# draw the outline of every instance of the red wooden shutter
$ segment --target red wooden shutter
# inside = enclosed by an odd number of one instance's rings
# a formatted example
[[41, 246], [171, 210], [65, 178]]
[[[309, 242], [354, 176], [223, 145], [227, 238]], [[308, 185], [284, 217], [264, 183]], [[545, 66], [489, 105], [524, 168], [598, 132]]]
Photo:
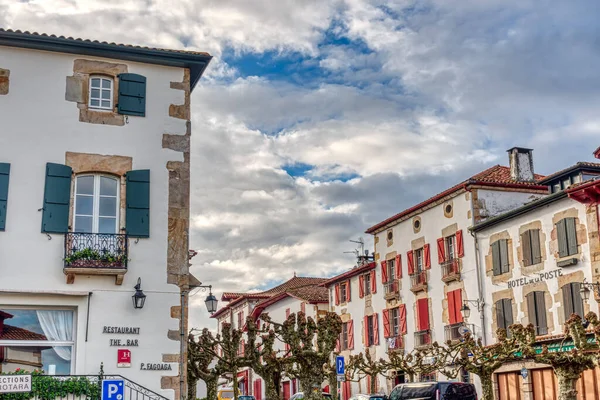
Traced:
[[365, 393], [371, 393], [371, 377], [372, 376], [368, 375], [366, 377], [366, 389]]
[[456, 238], [457, 252], [457, 257], [464, 257], [464, 250], [463, 235], [462, 230], [457, 230], [455, 238]]
[[335, 290], [335, 304], [338, 305], [340, 304], [340, 289], [339, 284], [337, 284], [334, 286]]
[[382, 261], [381, 263], [382, 279], [382, 283], [384, 284], [388, 282], [387, 269], [387, 265], [386, 261]]
[[414, 274], [414, 265], [413, 256], [413, 252], [412, 250], [407, 252], [407, 262], [408, 274], [410, 275]]
[[454, 298], [455, 294], [455, 291], [451, 291], [447, 293], [447, 300], [449, 319], [449, 324], [454, 324], [457, 322], [456, 319], [455, 302]]
[[418, 327], [419, 331], [425, 330], [429, 329], [429, 316], [428, 299], [425, 298], [417, 300], [418, 320]]
[[376, 270], [374, 269], [370, 271], [371, 277], [371, 291], [373, 294], [377, 292], [376, 274]]
[[257, 400], [262, 400], [262, 381], [259, 379], [257, 379], [254, 383], [254, 393], [253, 393], [256, 399]]
[[445, 244], [443, 236], [442, 238], [437, 238], [438, 263], [439, 262], [441, 265], [445, 260]]
[[354, 333], [353, 320], [349, 320], [347, 324], [348, 324], [348, 349], [352, 350], [353, 348], [354, 350]]
[[307, 303], [303, 302], [301, 304], [301, 312], [305, 314], [306, 314], [306, 304]]
[[430, 251], [430, 247], [429, 244], [425, 244], [423, 248], [424, 255], [425, 269], [430, 269], [431, 265]]
[[376, 313], [374, 313], [372, 317], [373, 319], [373, 332], [374, 330], [373, 336], [374, 340], [373, 345], [379, 345], [379, 333], [378, 318], [378, 314]]
[[406, 309], [406, 305], [402, 303], [399, 307], [399, 331], [402, 335], [407, 333], [407, 328]]
[[384, 332], [384, 336], [385, 338], [389, 338], [390, 336], [390, 325], [389, 314], [389, 310], [385, 309], [384, 311], [383, 309], [383, 318]]
[[359, 298], [363, 298], [364, 296], [364, 275], [359, 275]]
[[350, 281], [349, 279], [346, 283], [346, 294], [347, 292], [346, 298], [346, 302], [350, 302], [351, 300], [351, 290]]
[[349, 381], [344, 381], [343, 386], [343, 400], [349, 400], [351, 396], [351, 382]]
[[455, 306], [454, 305], [456, 316], [456, 322], [458, 323], [463, 322], [463, 318], [462, 314], [460, 310], [462, 307], [462, 290], [458, 288], [455, 292], [454, 296]]
[[395, 272], [396, 278], [399, 279], [402, 277], [401, 259], [401, 255], [399, 253], [397, 256], [396, 254], [395, 267], [396, 271]]
[[363, 342], [365, 346], [365, 347], [369, 347], [371, 344], [369, 343], [368, 328], [368, 316], [364, 316], [363, 320]]
[[243, 338], [241, 341], [241, 355], [243, 356], [245, 353], [245, 341]]

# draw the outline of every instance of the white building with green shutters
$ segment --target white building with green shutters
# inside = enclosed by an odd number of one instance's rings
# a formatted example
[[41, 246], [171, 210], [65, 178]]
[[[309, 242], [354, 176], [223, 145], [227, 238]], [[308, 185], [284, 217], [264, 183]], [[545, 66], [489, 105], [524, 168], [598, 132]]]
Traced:
[[185, 362], [187, 317], [187, 292], [199, 283], [189, 272], [188, 255], [190, 168], [190, 95], [212, 57], [205, 53], [136, 47], [0, 29], [0, 349], [0, 373], [10, 373], [17, 369], [38, 370], [57, 375], [97, 375], [102, 364], [106, 374], [119, 374], [165, 397], [176, 398], [185, 386], [185, 379], [179, 377], [180, 365]]

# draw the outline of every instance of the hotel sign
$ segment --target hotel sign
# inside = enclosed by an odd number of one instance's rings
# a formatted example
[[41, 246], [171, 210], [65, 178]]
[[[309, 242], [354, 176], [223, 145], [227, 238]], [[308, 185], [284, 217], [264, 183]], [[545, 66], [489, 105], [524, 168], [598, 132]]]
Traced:
[[8, 393], [27, 392], [31, 392], [31, 383], [32, 375], [0, 375], [0, 393]]
[[529, 278], [531, 277], [524, 277], [508, 281], [508, 288], [513, 289], [511, 288], [520, 287], [537, 283], [546, 281], [551, 279], [555, 279], [563, 275], [562, 269], [557, 269], [552, 271], [546, 272], [541, 272], [535, 277]]

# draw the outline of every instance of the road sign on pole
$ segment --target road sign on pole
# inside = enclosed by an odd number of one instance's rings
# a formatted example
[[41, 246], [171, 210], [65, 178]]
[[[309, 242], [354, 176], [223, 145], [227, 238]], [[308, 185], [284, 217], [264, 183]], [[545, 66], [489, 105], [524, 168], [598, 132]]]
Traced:
[[103, 380], [102, 383], [101, 400], [124, 400], [124, 380]]
[[337, 356], [336, 359], [336, 371], [337, 375], [344, 375], [345, 373], [345, 361], [343, 356]]

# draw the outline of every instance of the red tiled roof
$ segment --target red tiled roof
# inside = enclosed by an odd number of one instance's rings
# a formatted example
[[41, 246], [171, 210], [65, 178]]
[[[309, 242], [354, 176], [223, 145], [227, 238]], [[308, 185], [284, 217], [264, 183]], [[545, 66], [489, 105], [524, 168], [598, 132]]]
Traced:
[[[223, 307], [214, 314], [213, 314], [211, 318], [217, 318], [234, 305], [239, 303], [247, 299], [269, 299], [274, 296], [296, 289], [303, 287], [317, 287], [322, 283], [328, 279], [324, 278], [304, 277], [298, 277], [294, 276], [293, 278], [269, 290], [258, 293], [243, 293], [225, 292], [222, 296], [222, 301], [226, 301], [233, 299], [229, 304]], [[309, 296], [308, 291], [302, 291], [303, 295]]]
[[340, 281], [348, 279], [352, 277], [373, 269], [377, 267], [375, 262], [371, 262], [362, 266], [351, 269], [341, 274], [335, 276], [322, 283], [321, 286], [328, 287]]
[[10, 325], [4, 324], [2, 331], [0, 333], [0, 340], [39, 340], [44, 341], [48, 339], [45, 335], [36, 333], [22, 328], [16, 327]]
[[305, 301], [309, 303], [328, 303], [328, 291], [325, 287], [312, 285], [310, 286], [302, 287], [288, 290], [286, 293]]
[[544, 175], [534, 174], [536, 181], [530, 182], [515, 181], [511, 177], [510, 168], [505, 166], [497, 165], [485, 170], [454, 186], [420, 203], [397, 214], [367, 229], [365, 233], [372, 234], [381, 228], [429, 205], [434, 202], [463, 189], [467, 190], [469, 185], [477, 185], [495, 187], [526, 189], [533, 191], [547, 191], [547, 187], [539, 184], [538, 181], [544, 178]]

